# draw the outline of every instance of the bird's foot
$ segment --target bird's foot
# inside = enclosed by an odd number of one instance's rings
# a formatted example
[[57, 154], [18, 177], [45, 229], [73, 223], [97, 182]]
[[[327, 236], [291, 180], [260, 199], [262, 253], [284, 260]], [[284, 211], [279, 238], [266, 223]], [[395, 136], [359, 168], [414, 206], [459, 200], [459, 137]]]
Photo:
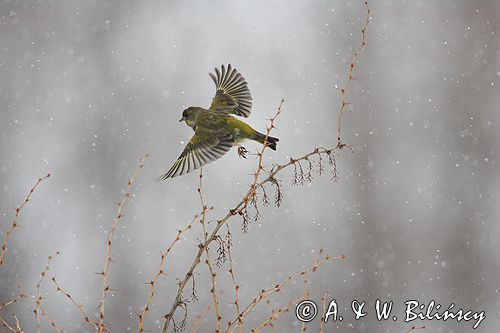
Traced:
[[238, 153], [239, 157], [245, 158], [246, 160], [247, 156], [246, 155], [249, 151], [244, 147], [240, 146], [239, 148], [238, 146]]

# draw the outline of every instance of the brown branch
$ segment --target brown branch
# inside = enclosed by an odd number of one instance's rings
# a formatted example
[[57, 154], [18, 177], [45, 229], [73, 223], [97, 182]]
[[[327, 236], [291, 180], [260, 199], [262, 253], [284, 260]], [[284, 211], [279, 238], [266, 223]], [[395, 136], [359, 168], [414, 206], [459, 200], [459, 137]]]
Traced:
[[[74, 298], [60, 286], [55, 277], [54, 275], [51, 279], [55, 286], [57, 291], [61, 292], [63, 295], [67, 297], [70, 301], [78, 310], [81, 314], [85, 322], [94, 327], [96, 330], [100, 328], [99, 323], [93, 320], [87, 315], [83, 309], [83, 306], [76, 302]], [[106, 332], [110, 332], [108, 329], [104, 328]]]
[[404, 332], [407, 333], [417, 330], [421, 330], [426, 329], [426, 326], [416, 327], [418, 326], [413, 326], [406, 331]]
[[131, 192], [132, 186], [136, 178], [141, 170], [144, 166], [145, 159], [149, 156], [147, 154], [141, 158], [139, 162], [139, 165], [132, 176], [128, 181], [127, 189], [123, 198], [118, 204], [113, 225], [108, 233], [107, 244], [107, 254], [103, 270], [100, 274], [103, 279], [103, 288], [101, 296], [99, 302], [99, 325], [98, 329], [99, 333], [102, 333], [105, 329], [104, 321], [105, 311], [105, 302], [107, 295], [110, 290], [109, 281], [109, 268], [112, 261], [111, 252], [112, 243], [114, 234], [119, 222], [123, 216], [121, 212], [126, 202], [131, 196]]
[[359, 55], [365, 46], [367, 45], [366, 40], [366, 33], [369, 22], [370, 22], [371, 10], [368, 5], [368, 1], [365, 1], [364, 4], [366, 8], [366, 17], [364, 25], [361, 30], [361, 41], [360, 45], [353, 55], [353, 58], [350, 64], [348, 73], [347, 78], [342, 88], [337, 88], [341, 94], [340, 109], [338, 113], [337, 146], [341, 149], [344, 145], [341, 141], [341, 133], [343, 117], [345, 109], [348, 104], [346, 97], [347, 91], [351, 81], [355, 79], [353, 76], [353, 71], [358, 62]]
[[319, 332], [322, 333], [324, 332], [324, 323], [325, 315], [327, 310], [326, 305], [326, 299], [329, 293], [330, 292], [326, 291], [323, 296], [321, 300], [322, 304], [322, 310], [323, 308], [322, 314], [323, 314], [321, 319], [320, 324]]
[[[205, 249], [205, 254], [206, 258], [205, 262], [208, 268], [211, 278], [211, 287], [210, 291], [212, 299], [214, 306], [214, 310], [216, 318], [216, 333], [220, 333], [221, 320], [222, 318], [219, 307], [219, 303], [216, 290], [216, 273], [214, 272], [212, 263], [210, 258], [208, 245]], [[206, 228], [206, 218], [207, 206], [205, 203], [202, 190], [203, 169], [201, 167], [199, 177], [199, 186], [197, 190], [199, 197], [201, 207], [202, 211], [200, 221], [202, 228], [204, 242], [207, 243], [208, 239], [208, 234]]]
[[40, 311], [42, 315], [49, 324], [53, 329], [55, 331], [58, 333], [64, 333], [64, 331], [52, 320], [48, 316], [46, 312], [44, 307], [41, 304], [40, 306]]
[[[185, 232], [192, 229], [192, 222], [186, 228], [177, 230], [177, 235], [175, 239], [171, 243], [165, 252], [161, 254], [161, 259], [160, 263], [159, 268], [154, 278], [149, 282], [150, 288], [147, 300], [142, 312], [139, 316], [138, 333], [142, 333], [144, 331], [143, 326], [144, 321], [147, 314], [150, 308], [152, 299], [154, 295], [156, 285], [161, 275], [165, 274], [164, 267], [165, 262], [168, 255], [172, 250], [176, 243], [181, 240], [180, 236]], [[195, 220], [197, 217], [195, 215]]]
[[2, 326], [3, 326], [8, 329], [8, 330], [12, 332], [19, 333], [19, 331], [15, 329], [6, 322], [3, 318], [3, 317], [0, 316], [0, 321], [2, 322]]
[[286, 280], [270, 288], [261, 291], [258, 295], [253, 298], [250, 302], [239, 314], [236, 318], [228, 323], [228, 327], [226, 328], [225, 333], [230, 333], [234, 332], [235, 328], [235, 324], [238, 322], [239, 318], [243, 319], [248, 316], [259, 303], [273, 294], [280, 292], [285, 286], [297, 278], [305, 275], [310, 272], [316, 272], [319, 267], [325, 263], [331, 260], [336, 259], [344, 259], [345, 255], [333, 257], [326, 255], [323, 258], [316, 261], [314, 263], [311, 267], [293, 275], [288, 276]]
[[269, 326], [273, 326], [275, 321], [282, 315], [285, 313], [289, 312], [290, 308], [295, 304], [309, 297], [309, 293], [305, 292], [302, 296], [293, 301], [291, 301], [284, 306], [272, 312], [271, 316], [265, 320], [259, 325], [255, 328], [250, 331], [252, 333], [256, 333]]
[[[301, 324], [301, 332], [306, 332], [307, 330], [306, 322], [302, 321]], [[306, 280], [304, 280], [305, 288], [306, 288], [305, 293], [307, 295], [309, 295], [309, 293], [307, 289], [307, 286], [310, 285], [310, 281]], [[323, 250], [321, 248], [320, 252], [320, 256]], [[315, 263], [316, 265], [316, 262]]]
[[[38, 298], [33, 299], [33, 301], [39, 309], [39, 311], [45, 319], [54, 330], [59, 333], [63, 333], [63, 330], [53, 321], [48, 316], [45, 310], [45, 309], [41, 303], [41, 299], [40, 297], [40, 302], [37, 302]], [[24, 295], [24, 297], [27, 297], [27, 293], [26, 293], [18, 286], [19, 292], [20, 290], [20, 295]], [[37, 329], [39, 328], [39, 324], [37, 321]], [[45, 274], [45, 276], [48, 271], [47, 269]], [[37, 311], [35, 308], [34, 312]]]
[[24, 331], [21, 327], [21, 326], [20, 322], [18, 318], [15, 314], [14, 312], [12, 315], [14, 317], [16, 324], [16, 328], [18, 332], [24, 332]]
[[211, 287], [210, 292], [212, 296], [212, 300], [214, 305], [214, 310], [216, 318], [216, 326], [217, 328], [215, 332], [220, 333], [220, 329], [222, 317], [220, 311], [219, 307], [219, 303], [216, 290], [216, 274], [213, 269], [213, 268], [208, 252], [208, 247], [205, 252], [206, 254], [206, 259], [205, 263], [206, 263], [209, 270], [209, 272], [211, 276]]
[[50, 264], [53, 258], [61, 252], [57, 251], [54, 255], [49, 256], [45, 267], [40, 274], [39, 280], [35, 286], [36, 291], [35, 302], [35, 306], [34, 313], [36, 317], [36, 332], [40, 333], [40, 312], [42, 315], [57, 332], [63, 332], [48, 316], [42, 306], [42, 299], [40, 291], [41, 289], [41, 284], [48, 271], [50, 270]]
[[50, 173], [45, 176], [39, 179], [31, 189], [27, 196], [25, 198], [22, 204], [15, 209], [15, 215], [12, 221], [10, 228], [5, 232], [4, 241], [1, 249], [0, 258], [0, 268], [4, 262], [5, 255], [7, 248], [8, 242], [14, 229], [18, 226], [17, 221], [21, 211], [24, 207], [29, 201], [32, 195], [40, 183], [41, 183], [46, 179], [50, 177]]
[[[233, 264], [231, 252], [231, 246], [228, 246], [228, 251], [229, 269], [229, 273], [231, 277], [235, 291], [235, 301], [234, 303], [236, 307], [236, 312], [237, 314], [241, 313], [239, 302], [239, 290], [240, 286], [239, 285], [236, 281], [235, 275], [233, 267]], [[237, 325], [240, 333], [242, 333], [242, 326], [243, 322], [242, 322], [241, 318], [238, 317], [238, 321]], [[228, 232], [229, 234], [229, 230], [228, 228]]]
[[21, 291], [19, 295], [15, 298], [7, 302], [1, 303], [0, 304], [0, 310], [19, 301], [23, 299], [27, 298], [27, 294], [22, 291]]
[[[269, 299], [267, 299], [266, 302], [269, 312], [270, 310], [271, 315], [276, 311], [272, 305], [271, 304], [271, 300]], [[272, 323], [270, 323], [269, 327], [273, 329], [274, 332], [276, 332], [276, 328], [274, 324]], [[289, 303], [291, 303], [290, 301]]]

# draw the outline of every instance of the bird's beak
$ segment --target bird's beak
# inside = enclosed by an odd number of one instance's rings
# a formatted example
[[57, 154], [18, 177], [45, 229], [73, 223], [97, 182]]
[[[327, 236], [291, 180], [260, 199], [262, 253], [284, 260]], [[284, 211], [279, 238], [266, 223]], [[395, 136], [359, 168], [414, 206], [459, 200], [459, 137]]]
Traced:
[[180, 122], [184, 121], [184, 117], [183, 117], [178, 121]]

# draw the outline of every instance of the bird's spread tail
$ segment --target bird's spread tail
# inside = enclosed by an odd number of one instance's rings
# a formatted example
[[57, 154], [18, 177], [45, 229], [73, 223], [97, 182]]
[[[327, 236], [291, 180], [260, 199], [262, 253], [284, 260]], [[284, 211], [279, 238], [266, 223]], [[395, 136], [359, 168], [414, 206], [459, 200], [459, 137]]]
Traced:
[[[277, 143], [279, 140], [279, 139], [274, 137], [268, 136], [267, 139], [267, 143], [268, 147], [272, 149], [272, 150], [276, 150]], [[261, 133], [257, 132], [257, 137], [256, 135], [255, 141], [260, 142], [258, 143], [264, 144], [264, 143], [266, 139], [266, 135], [265, 135]]]

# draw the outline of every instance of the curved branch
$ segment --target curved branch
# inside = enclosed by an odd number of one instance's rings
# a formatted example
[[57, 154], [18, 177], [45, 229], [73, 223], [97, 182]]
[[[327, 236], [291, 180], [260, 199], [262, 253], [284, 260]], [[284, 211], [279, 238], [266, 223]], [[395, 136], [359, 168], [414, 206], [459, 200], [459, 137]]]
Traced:
[[21, 211], [24, 207], [29, 201], [32, 195], [40, 183], [41, 183], [45, 180], [50, 177], [50, 173], [45, 176], [39, 179], [31, 189], [29, 193], [26, 197], [21, 205], [15, 209], [16, 212], [11, 224], [11, 227], [5, 232], [4, 241], [1, 249], [0, 258], [0, 268], [4, 262], [4, 259], [7, 248], [8, 242], [14, 229], [18, 226], [17, 221]]

